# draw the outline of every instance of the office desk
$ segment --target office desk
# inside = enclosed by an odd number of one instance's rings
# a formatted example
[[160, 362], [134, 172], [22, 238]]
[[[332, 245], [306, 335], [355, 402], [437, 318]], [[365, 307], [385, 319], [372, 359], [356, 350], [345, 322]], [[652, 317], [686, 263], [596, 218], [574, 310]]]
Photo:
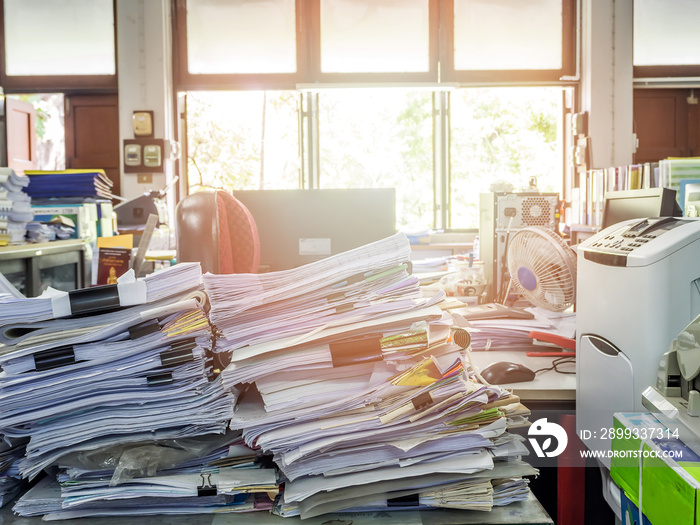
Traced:
[[[124, 525], [137, 521], [143, 525], [277, 525], [293, 524], [314, 525], [474, 525], [504, 525], [508, 524], [549, 525], [554, 522], [531, 492], [527, 500], [502, 507], [494, 507], [491, 512], [468, 511], [449, 509], [436, 509], [424, 511], [410, 511], [346, 513], [328, 514], [303, 520], [297, 518], [283, 518], [264, 512], [257, 512], [238, 514], [219, 514], [213, 515], [199, 514], [175, 516], [130, 516], [120, 517], [84, 518], [60, 521], [60, 523], [107, 525]], [[13, 502], [0, 510], [0, 522], [4, 525], [38, 525], [46, 523], [40, 517], [24, 518], [13, 515], [11, 511]]]
[[[562, 374], [552, 370], [540, 372], [533, 381], [499, 385], [512, 391], [531, 412], [530, 421], [546, 418], [564, 426], [568, 435], [575, 435], [576, 376], [572, 374]], [[586, 474], [582, 464], [570, 465], [566, 461], [562, 462], [557, 461], [556, 466], [541, 468], [539, 477], [531, 481], [531, 488], [550, 514], [557, 515], [557, 523], [572, 523], [577, 514], [583, 515]], [[534, 371], [552, 366], [553, 357], [530, 357], [523, 351], [491, 350], [471, 352], [472, 362], [481, 370], [493, 362], [509, 361], [523, 364]], [[575, 363], [561, 365], [561, 369], [575, 371]]]
[[[550, 371], [540, 372], [533, 381], [499, 385], [514, 392], [528, 406], [528, 402], [547, 403], [571, 404], [573, 409], [576, 397], [576, 376], [572, 374], [562, 374], [550, 369]], [[476, 351], [471, 353], [473, 363], [481, 370], [485, 369], [491, 363], [503, 361], [509, 361], [523, 364], [534, 371], [552, 366], [552, 361], [557, 358], [547, 357], [528, 357], [524, 351], [491, 350], [489, 351]], [[575, 364], [562, 365], [562, 369], [575, 371]]]

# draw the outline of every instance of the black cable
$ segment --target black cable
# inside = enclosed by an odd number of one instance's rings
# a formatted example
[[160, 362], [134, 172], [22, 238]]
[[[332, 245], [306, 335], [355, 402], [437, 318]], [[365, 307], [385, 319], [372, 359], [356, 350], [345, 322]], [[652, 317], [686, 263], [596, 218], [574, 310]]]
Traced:
[[552, 365], [551, 367], [539, 369], [535, 371], [535, 374], [552, 370], [554, 370], [558, 373], [571, 375], [577, 373], [574, 371], [561, 370], [557, 367], [564, 365], [576, 363], [575, 357], [560, 357], [552, 361]]

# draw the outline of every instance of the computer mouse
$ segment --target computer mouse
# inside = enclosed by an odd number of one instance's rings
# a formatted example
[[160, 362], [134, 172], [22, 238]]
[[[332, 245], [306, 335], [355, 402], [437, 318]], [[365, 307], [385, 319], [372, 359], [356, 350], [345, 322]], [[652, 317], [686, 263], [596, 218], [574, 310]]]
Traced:
[[481, 371], [481, 376], [491, 384], [500, 384], [521, 382], [525, 382], [534, 380], [536, 375], [535, 372], [523, 365], [518, 363], [502, 361], [494, 363], [488, 366]]

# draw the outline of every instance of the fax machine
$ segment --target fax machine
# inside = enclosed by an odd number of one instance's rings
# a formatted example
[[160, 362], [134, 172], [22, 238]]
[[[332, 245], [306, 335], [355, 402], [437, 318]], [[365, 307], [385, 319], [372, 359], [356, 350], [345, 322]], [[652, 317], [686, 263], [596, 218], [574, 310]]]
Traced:
[[[577, 429], [587, 446], [594, 450], [610, 449], [610, 440], [600, 440], [601, 429], [611, 428], [614, 413], [622, 411], [645, 411], [641, 394], [651, 385], [655, 385], [660, 360], [676, 337], [700, 312], [700, 220], [696, 218], [666, 218], [628, 220], [609, 227], [578, 245], [577, 328]], [[602, 461], [609, 468], [609, 457]]]

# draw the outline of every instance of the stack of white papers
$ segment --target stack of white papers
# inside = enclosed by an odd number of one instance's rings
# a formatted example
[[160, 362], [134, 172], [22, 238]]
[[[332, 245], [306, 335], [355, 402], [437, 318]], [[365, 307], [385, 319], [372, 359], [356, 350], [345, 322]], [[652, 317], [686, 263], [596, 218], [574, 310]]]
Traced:
[[17, 243], [24, 243], [27, 230], [27, 222], [32, 221], [34, 216], [31, 206], [31, 197], [24, 191], [29, 182], [29, 178], [23, 175], [19, 175], [10, 168], [3, 166], [0, 170], [0, 244]]
[[[0, 333], [5, 344], [0, 355], [0, 431], [7, 440], [17, 440], [24, 445], [16, 469], [18, 477], [34, 478], [49, 466], [64, 466], [62, 502], [57, 508], [81, 507], [80, 512], [88, 512], [82, 503], [113, 511], [120, 508], [122, 500], [138, 500], [130, 512], [149, 513], [168, 505], [161, 498], [177, 498], [188, 511], [214, 512], [217, 507], [238, 511], [272, 506], [270, 495], [278, 490], [275, 469], [258, 469], [253, 452], [242, 443], [240, 436], [226, 434], [232, 414], [237, 391], [223, 388], [221, 378], [215, 377], [212, 360], [214, 337], [203, 307], [207, 299], [201, 288], [201, 271], [198, 264], [185, 264], [126, 285], [141, 287], [143, 302], [115, 310], [110, 300], [103, 309], [90, 307], [84, 315], [3, 324]], [[45, 492], [49, 484], [40, 485], [38, 502], [32, 495], [18, 506], [18, 512], [36, 513], [57, 512], [52, 495]], [[102, 287], [85, 290], [89, 302], [100, 303]], [[30, 310], [31, 299], [11, 301], [18, 310]], [[245, 447], [245, 454], [235, 453], [235, 446]]]
[[[524, 308], [533, 315], [533, 319], [495, 318], [461, 321], [460, 325], [465, 327], [471, 334], [471, 350], [517, 350], [530, 351], [539, 349], [529, 335], [531, 331], [542, 332], [569, 338], [575, 338], [575, 313], [551, 312], [538, 307]], [[458, 316], [460, 314], [456, 313], [452, 315]]]
[[230, 352], [245, 346], [256, 345], [289, 337], [308, 338], [318, 331], [328, 328], [334, 328], [426, 307], [440, 299], [425, 299], [420, 292], [417, 279], [407, 273], [410, 248], [403, 233], [389, 238], [297, 268], [284, 271], [260, 274], [204, 275], [205, 287], [212, 304], [210, 315], [212, 323], [221, 331], [225, 339], [225, 351]]
[[[133, 305], [154, 303], [200, 289], [202, 284], [201, 268], [199, 263], [182, 263], [154, 273], [141, 279], [135, 279], [133, 269], [118, 278], [118, 284], [65, 292], [49, 288], [41, 296], [33, 298], [18, 298], [9, 294], [0, 295], [0, 330], [9, 325], [17, 328], [16, 333], [21, 335], [22, 331], [27, 329], [26, 323], [34, 323], [87, 314], [97, 314]], [[13, 344], [11, 340], [1, 339], [4, 344]]]
[[52, 347], [25, 347], [2, 356], [6, 369], [0, 376], [0, 427], [7, 436], [28, 439], [26, 456], [20, 464], [20, 474], [31, 478], [62, 456], [74, 450], [94, 449], [111, 443], [140, 441], [149, 434], [162, 438], [223, 432], [231, 415], [234, 394], [223, 390], [220, 380], [211, 380], [211, 363], [206, 351], [212, 345], [209, 325], [201, 310], [186, 309], [149, 322], [135, 324], [110, 340], [67, 345], [54, 342]]
[[60, 460], [61, 469], [56, 480], [52, 477], [39, 483], [18, 501], [14, 511], [24, 516], [48, 514], [44, 519], [66, 519], [85, 516], [119, 516], [161, 514], [224, 513], [271, 509], [278, 484], [275, 469], [260, 467], [261, 455], [243, 444], [238, 433], [223, 434], [164, 441], [136, 446], [117, 445], [85, 453], [78, 453], [65, 456]]
[[25, 452], [26, 440], [16, 440], [10, 439], [5, 436], [0, 435], [0, 507], [4, 506], [16, 496], [24, 485], [22, 477], [19, 473], [19, 463]]
[[[393, 506], [386, 501], [409, 495], [418, 507], [445, 507], [443, 495], [453, 496], [455, 508], [489, 509], [503, 499], [495, 496], [504, 479], [528, 488], [522, 477], [536, 472], [519, 458], [528, 453], [522, 439], [508, 432], [509, 426], [523, 426], [529, 413], [508, 391], [480, 383], [475, 372], [465, 363], [463, 350], [450, 342], [452, 319], [436, 305], [445, 297], [423, 298], [416, 279], [405, 271], [411, 247], [405, 237], [399, 235], [294, 270], [258, 275], [204, 275], [204, 282], [211, 301], [211, 320], [222, 333], [216, 347], [230, 363], [222, 372], [225, 387], [241, 391], [230, 428], [241, 431], [246, 443], [272, 455], [285, 481], [284, 491], [276, 503], [275, 512], [284, 516], [300, 515], [304, 518], [328, 512], [375, 505], [373, 497], [382, 492], [381, 509]], [[528, 497], [511, 489], [512, 501]]]

